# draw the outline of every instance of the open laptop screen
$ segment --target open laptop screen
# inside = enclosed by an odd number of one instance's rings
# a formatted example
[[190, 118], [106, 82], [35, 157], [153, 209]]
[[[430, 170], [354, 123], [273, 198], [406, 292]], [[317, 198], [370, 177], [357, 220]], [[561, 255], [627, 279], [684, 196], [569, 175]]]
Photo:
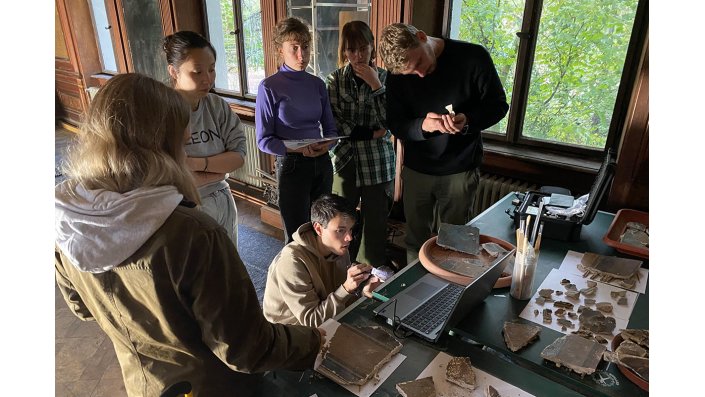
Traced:
[[425, 339], [435, 343], [443, 332], [459, 322], [468, 315], [473, 308], [488, 296], [502, 271], [504, 260], [515, 252], [511, 250], [499, 256], [486, 271], [466, 286], [456, 284], [429, 273], [424, 276], [373, 310], [375, 314], [385, 317], [390, 325], [395, 326], [399, 325]]

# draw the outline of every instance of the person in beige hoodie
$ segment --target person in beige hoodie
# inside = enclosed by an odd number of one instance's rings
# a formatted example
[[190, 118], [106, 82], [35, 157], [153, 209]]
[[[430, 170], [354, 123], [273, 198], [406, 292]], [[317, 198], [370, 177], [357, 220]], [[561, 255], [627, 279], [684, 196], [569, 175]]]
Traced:
[[355, 223], [355, 210], [340, 196], [333, 194], [324, 194], [314, 201], [311, 208], [311, 221], [299, 227], [293, 236], [293, 241], [286, 245], [274, 259], [269, 268], [263, 303], [264, 317], [274, 323], [294, 324], [318, 327], [326, 320], [335, 317], [357, 298], [360, 290], [368, 297], [381, 281], [375, 276], [370, 275], [372, 268], [369, 264], [351, 263], [348, 250], [352, 238], [352, 229]]

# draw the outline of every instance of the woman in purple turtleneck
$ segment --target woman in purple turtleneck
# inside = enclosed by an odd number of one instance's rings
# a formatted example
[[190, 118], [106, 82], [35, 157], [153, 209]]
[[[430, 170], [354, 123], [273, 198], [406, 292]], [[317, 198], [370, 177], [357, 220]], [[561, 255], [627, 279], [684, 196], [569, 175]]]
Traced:
[[310, 220], [310, 207], [312, 202], [322, 194], [331, 193], [333, 177], [332, 163], [327, 150], [337, 141], [313, 144], [297, 149], [286, 148], [283, 141], [338, 136], [325, 84], [321, 79], [305, 71], [309, 61], [311, 36], [307, 25], [298, 18], [291, 17], [278, 22], [274, 31], [274, 42], [283, 63], [278, 72], [262, 81], [259, 87], [256, 102], [256, 128], [258, 149], [276, 156], [276, 169], [279, 197], [278, 202], [285, 232], [285, 243], [289, 243], [295, 231]]

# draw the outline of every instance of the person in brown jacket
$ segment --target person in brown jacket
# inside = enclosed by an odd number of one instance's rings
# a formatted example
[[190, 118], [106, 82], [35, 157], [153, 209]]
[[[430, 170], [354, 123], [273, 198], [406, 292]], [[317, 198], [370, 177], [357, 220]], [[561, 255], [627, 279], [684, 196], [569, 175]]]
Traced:
[[373, 267], [368, 264], [350, 263], [349, 246], [352, 240], [352, 230], [356, 217], [355, 211], [342, 196], [334, 194], [323, 194], [311, 205], [311, 221], [299, 227], [293, 236], [293, 241], [286, 245], [274, 259], [269, 268], [263, 303], [264, 316], [270, 321], [279, 323], [318, 326], [343, 311], [358, 295], [359, 287], [367, 297], [371, 297], [371, 293], [381, 282], [377, 277], [369, 275]]
[[82, 320], [95, 321], [110, 338], [115, 348], [128, 396], [157, 396], [169, 386], [182, 381], [191, 382], [194, 396], [248, 396], [257, 394], [261, 377], [253, 374], [275, 369], [311, 369], [322, 342], [322, 333], [314, 328], [270, 323], [263, 317], [252, 282], [227, 233], [209, 216], [193, 207], [200, 197], [185, 162], [185, 145], [190, 108], [176, 91], [151, 78], [137, 74], [122, 74], [112, 78], [96, 95], [79, 134], [77, 146], [69, 152], [65, 169], [68, 179], [55, 188], [56, 281], [69, 308]]

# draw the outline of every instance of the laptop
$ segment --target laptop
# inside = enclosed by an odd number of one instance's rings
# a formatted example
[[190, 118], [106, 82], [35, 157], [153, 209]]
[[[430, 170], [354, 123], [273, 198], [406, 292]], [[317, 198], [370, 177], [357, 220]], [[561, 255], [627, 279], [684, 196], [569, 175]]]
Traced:
[[421, 338], [435, 343], [445, 331], [454, 326], [468, 315], [470, 311], [488, 296], [502, 273], [504, 259], [513, 254], [515, 248], [500, 255], [487, 270], [469, 284], [465, 286], [448, 281], [430, 273], [426, 274], [418, 280], [373, 310], [374, 314], [387, 318], [387, 322], [393, 326], [399, 324], [401, 328], [411, 331]]

